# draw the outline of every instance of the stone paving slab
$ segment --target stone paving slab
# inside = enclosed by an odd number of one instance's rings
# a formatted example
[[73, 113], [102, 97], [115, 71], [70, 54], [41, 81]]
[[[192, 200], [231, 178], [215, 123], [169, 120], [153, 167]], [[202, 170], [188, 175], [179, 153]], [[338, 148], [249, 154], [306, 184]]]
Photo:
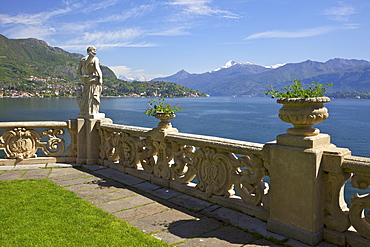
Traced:
[[188, 195], [182, 194], [178, 196], [170, 199], [168, 200], [171, 202], [181, 206], [185, 208], [194, 210], [199, 211], [208, 207], [212, 205], [212, 203], [193, 197]]
[[68, 176], [75, 173], [83, 173], [83, 172], [77, 169], [73, 168], [61, 168], [59, 169], [52, 169], [51, 173], [49, 174], [49, 178], [54, 178], [64, 176]]
[[[77, 192], [81, 193], [81, 195], [79, 194], [81, 197], [85, 197], [109, 192], [121, 189], [126, 188], [123, 184], [118, 183], [111, 180], [100, 180], [96, 181], [84, 184], [78, 184], [65, 187], [65, 189], [72, 191], [76, 193]], [[84, 191], [86, 191], [86, 193], [92, 193], [91, 195], [83, 195]], [[95, 192], [92, 190], [96, 189], [96, 193], [97, 194], [94, 194]]]
[[189, 238], [194, 238], [194, 237], [216, 229], [217, 228], [222, 226], [222, 223], [213, 219], [207, 217], [203, 217], [199, 219], [187, 220], [181, 221], [175, 223], [181, 223], [173, 227], [169, 224], [169, 229], [153, 234], [151, 235], [162, 240], [169, 244], [177, 243], [185, 240]]
[[0, 165], [0, 174], [7, 170], [13, 170], [14, 168], [14, 166], [4, 166]]
[[21, 177], [25, 172], [26, 171], [19, 170], [13, 171], [15, 170], [9, 170], [11, 171], [6, 171], [0, 175], [0, 180], [3, 181], [8, 181], [17, 180], [21, 178]]
[[86, 177], [90, 177], [94, 176], [90, 174], [85, 172], [78, 172], [80, 173], [75, 173], [64, 176], [60, 176], [51, 178], [49, 177], [51, 180], [55, 182], [60, 181], [65, 181], [81, 178]]
[[105, 166], [97, 165], [83, 165], [81, 166], [85, 168], [93, 171], [102, 169], [106, 169], [106, 168]]
[[36, 170], [29, 170], [23, 175], [21, 179], [40, 179], [47, 178], [50, 172], [50, 169], [40, 169]]
[[204, 209], [200, 212], [206, 215], [217, 218], [227, 223], [229, 223], [235, 226], [238, 226], [244, 229], [246, 229], [252, 232], [256, 232], [268, 237], [273, 237], [279, 240], [285, 239], [285, 237], [278, 234], [273, 233], [266, 230], [267, 226], [267, 223], [260, 220], [254, 217], [226, 208], [216, 205]]
[[[281, 245], [279, 245], [265, 239], [260, 239], [256, 241], [255, 241], [251, 244], [246, 245], [249, 247], [281, 247]], [[290, 245], [290, 246], [297, 247], [298, 247], [298, 246], [293, 244], [294, 245]], [[303, 246], [300, 246], [301, 247], [310, 247], [307, 245]], [[319, 247], [318, 245], [317, 247]]]
[[68, 168], [75, 167], [71, 164], [55, 163], [50, 163], [46, 164], [46, 167], [49, 168]]
[[165, 211], [171, 210], [172, 209], [168, 207], [159, 203], [155, 202], [155, 203], [148, 204], [140, 207], [136, 207], [131, 209], [126, 210], [115, 213], [113, 215], [121, 219], [130, 222], [139, 219]]
[[32, 165], [15, 165], [13, 169], [14, 170], [25, 170], [36, 169], [45, 168], [46, 166], [46, 164], [34, 164]]
[[93, 203], [93, 204], [97, 204], [113, 200], [121, 198], [123, 198], [135, 195], [137, 193], [130, 191], [132, 190], [124, 189], [120, 189], [120, 190], [113, 192], [95, 196], [91, 197], [84, 198], [84, 199]]
[[[214, 246], [221, 247], [238, 246], [242, 246], [253, 241], [254, 237], [253, 235], [231, 226], [226, 226], [207, 233], [196, 238], [187, 241], [176, 246], [183, 247], [205, 247]], [[257, 246], [276, 246], [274, 245], [266, 245], [262, 244]]]
[[[82, 197], [93, 197], [98, 195], [107, 194], [107, 193], [117, 191], [122, 190], [121, 188], [111, 187], [102, 187], [97, 184], [85, 184], [90, 186], [89, 188], [81, 190], [74, 190], [73, 192], [79, 196]], [[70, 187], [65, 187], [68, 188]]]
[[79, 193], [77, 192], [88, 191], [94, 189], [102, 188], [96, 183], [87, 183], [85, 184], [80, 184], [68, 186], [64, 187], [64, 188], [68, 190], [76, 193], [77, 194]]
[[125, 198], [107, 202], [105, 203], [98, 204], [96, 205], [105, 211], [106, 211], [111, 213], [126, 209], [127, 209], [143, 205], [151, 203], [155, 202], [154, 201], [143, 196], [139, 195], [135, 195], [133, 196], [127, 197]]
[[151, 192], [150, 193], [160, 198], [167, 199], [168, 199], [181, 195], [181, 193], [170, 189], [164, 188], [161, 187], [161, 188]]
[[127, 185], [133, 185], [141, 183], [145, 181], [145, 180], [135, 177], [131, 175], [120, 172], [110, 168], [105, 168], [107, 169], [103, 169], [95, 171], [95, 173], [102, 175], [106, 177], [110, 178]]
[[196, 219], [196, 218], [186, 213], [182, 212], [178, 210], [172, 209], [173, 210], [166, 211], [140, 219], [136, 220], [130, 222], [132, 225], [140, 229], [144, 232], [148, 233], [155, 232], [167, 229], [170, 225], [174, 226], [181, 223], [185, 220], [192, 220]]
[[63, 181], [53, 181], [57, 184], [61, 186], [65, 186], [74, 185], [85, 183], [97, 181], [102, 179], [94, 176], [90, 176], [92, 177], [81, 178], [69, 180]]
[[135, 185], [135, 188], [137, 188], [143, 191], [148, 193], [152, 193], [152, 192], [161, 188], [163, 188], [159, 186], [146, 181], [147, 182], [143, 182]]

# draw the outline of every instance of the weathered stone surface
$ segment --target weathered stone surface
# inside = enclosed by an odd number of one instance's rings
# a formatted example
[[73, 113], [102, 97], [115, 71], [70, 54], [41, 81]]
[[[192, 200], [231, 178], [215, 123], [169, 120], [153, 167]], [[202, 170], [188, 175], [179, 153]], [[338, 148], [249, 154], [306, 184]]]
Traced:
[[85, 198], [85, 200], [87, 200], [95, 204], [99, 204], [100, 203], [109, 201], [113, 200], [130, 196], [135, 195], [136, 193], [130, 190], [126, 189], [120, 189], [120, 190], [113, 192], [95, 196]]
[[14, 166], [2, 166], [0, 163], [0, 173], [1, 175], [4, 171], [9, 170], [13, 170], [14, 168]]
[[170, 189], [165, 188], [161, 188], [159, 189], [158, 189], [154, 191], [150, 192], [152, 194], [160, 198], [167, 199], [173, 198], [173, 197], [181, 195], [181, 193]]
[[183, 207], [188, 209], [201, 210], [212, 205], [212, 203], [186, 195], [183, 194], [176, 197], [170, 199], [169, 201]]
[[[178, 245], [179, 246], [187, 247], [210, 246], [224, 247], [231, 246], [241, 246], [247, 243], [250, 243], [253, 239], [253, 235], [252, 235], [234, 227], [228, 226], [212, 231], [194, 239], [189, 240], [183, 243]], [[271, 246], [269, 245], [265, 245], [261, 244], [260, 246]], [[258, 246], [256, 245], [246, 245], [249, 246]], [[270, 245], [273, 246], [275, 245]]]
[[146, 205], [143, 206], [130, 209], [114, 213], [115, 216], [123, 220], [130, 222], [134, 220], [140, 219], [145, 217], [159, 213], [164, 211], [171, 210], [171, 209], [159, 203], [154, 203]]
[[65, 187], [65, 189], [69, 190], [76, 193], [77, 195], [77, 192], [87, 191], [95, 189], [100, 189], [100, 186], [96, 183], [85, 183], [83, 184], [79, 184]]
[[50, 178], [50, 175], [49, 178], [50, 179], [55, 182], [60, 181], [66, 181], [76, 179], [87, 177], [91, 177], [92, 175], [88, 173], [83, 172], [79, 172], [77, 173], [69, 174], [65, 176], [62, 176]]
[[217, 228], [223, 224], [218, 221], [205, 217], [202, 218], [198, 219], [186, 220], [182, 221], [180, 225], [176, 222], [176, 226], [172, 227], [171, 224], [168, 229], [152, 235], [161, 239], [167, 243], [171, 244], [183, 241], [183, 240], [197, 236]]
[[106, 168], [108, 169], [104, 169], [96, 171], [95, 171], [96, 173], [112, 179], [125, 184], [130, 185], [138, 184], [139, 183], [144, 182], [144, 180], [135, 177], [131, 175], [126, 174], [112, 169], [110, 168]]
[[180, 224], [184, 222], [184, 220], [190, 220], [195, 219], [195, 217], [177, 210], [171, 210], [143, 218], [142, 219], [136, 220], [130, 222], [133, 226], [137, 227], [143, 231], [144, 232], [149, 233], [157, 231], [166, 229], [170, 226], [174, 226], [178, 224]]
[[74, 166], [71, 164], [55, 163], [49, 163], [51, 164], [46, 164], [46, 167], [49, 168], [69, 168]]
[[152, 200], [140, 195], [135, 195], [133, 196], [127, 197], [122, 199], [111, 201], [99, 204], [97, 204], [97, 206], [106, 211], [111, 213], [119, 211], [125, 209], [127, 209], [147, 204], [155, 202]]
[[102, 179], [97, 177], [91, 176], [90, 177], [75, 179], [63, 181], [53, 181], [56, 183], [61, 186], [66, 186], [80, 184], [85, 183], [97, 181]]
[[97, 165], [82, 165], [82, 167], [83, 167], [90, 170], [94, 171], [102, 169], [103, 169], [107, 168], [105, 166]]
[[2, 181], [6, 181], [17, 180], [26, 172], [24, 171], [19, 171], [21, 170], [17, 171], [12, 170], [10, 171], [6, 171], [2, 174], [0, 176], [0, 180]]
[[245, 214], [226, 208], [214, 205], [201, 211], [204, 214], [221, 220], [232, 225], [242, 227], [240, 228], [246, 229], [252, 232], [256, 232], [268, 237], [272, 237], [281, 240], [286, 238], [282, 236], [271, 232], [266, 231], [266, 222], [263, 222], [257, 218], [249, 216]]
[[50, 169], [41, 169], [39, 170], [29, 170], [23, 175], [21, 179], [40, 179], [47, 178], [49, 173], [50, 173]]
[[46, 164], [32, 164], [28, 165], [18, 165], [14, 166], [14, 168], [12, 169], [17, 170], [25, 170], [38, 169], [46, 167]]
[[157, 185], [153, 184], [149, 182], [145, 182], [135, 185], [135, 188], [139, 188], [140, 190], [150, 193], [154, 193], [152, 192], [161, 188], [161, 187]]
[[[282, 245], [280, 245], [274, 244], [274, 243], [265, 239], [260, 239], [252, 243], [247, 245], [247, 246], [254, 247], [278, 247]], [[292, 244], [292, 246], [297, 247], [301, 245], [296, 245]], [[307, 247], [309, 246], [304, 245]], [[301, 247], [303, 247], [302, 245]]]
[[49, 173], [49, 178], [54, 178], [58, 177], [65, 176], [76, 173], [81, 173], [83, 172], [79, 170], [74, 168], [61, 168], [59, 169], [53, 168], [50, 174]]

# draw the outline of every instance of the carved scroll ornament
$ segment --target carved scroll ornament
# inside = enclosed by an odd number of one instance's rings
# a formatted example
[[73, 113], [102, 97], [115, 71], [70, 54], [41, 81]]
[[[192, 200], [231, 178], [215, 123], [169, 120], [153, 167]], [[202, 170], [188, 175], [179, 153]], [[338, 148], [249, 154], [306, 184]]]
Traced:
[[240, 196], [244, 202], [257, 206], [257, 205], [261, 205], [264, 194], [265, 184], [262, 180], [265, 175], [266, 171], [263, 165], [263, 160], [255, 155], [250, 155], [250, 157], [246, 156], [238, 158], [239, 167], [243, 167], [247, 168], [243, 170], [238, 169], [237, 175], [235, 177], [235, 190]]
[[[370, 194], [359, 195], [356, 193], [351, 199], [351, 204], [349, 214], [350, 220], [353, 226], [357, 231], [360, 234], [364, 237], [370, 239], [370, 214], [368, 211], [364, 216], [365, 209], [370, 209]], [[363, 190], [367, 189], [370, 185], [370, 177], [358, 175], [356, 173], [352, 178], [351, 184], [355, 188]]]
[[171, 166], [172, 176], [174, 180], [179, 182], [182, 183], [188, 183], [193, 180], [196, 174], [196, 172], [194, 168], [192, 159], [195, 151], [195, 147], [182, 145], [175, 142], [172, 142], [172, 151], [174, 162]]
[[[12, 130], [8, 130], [3, 133], [0, 138], [1, 147], [3, 148], [6, 154], [6, 158], [15, 159], [21, 159], [32, 158], [37, 157], [36, 153], [39, 148], [48, 156], [56, 157], [62, 155], [65, 149], [65, 144], [63, 139], [56, 136], [60, 135], [64, 135], [63, 129], [52, 129], [46, 130], [40, 134], [34, 130], [29, 130], [25, 128], [15, 128]], [[48, 137], [48, 141], [42, 143], [41, 138], [43, 137]]]
[[100, 158], [102, 159], [106, 158], [110, 161], [115, 162], [119, 160], [119, 149], [118, 145], [119, 143], [120, 133], [116, 132], [111, 132], [103, 129], [99, 129], [100, 137], [101, 137], [100, 154]]

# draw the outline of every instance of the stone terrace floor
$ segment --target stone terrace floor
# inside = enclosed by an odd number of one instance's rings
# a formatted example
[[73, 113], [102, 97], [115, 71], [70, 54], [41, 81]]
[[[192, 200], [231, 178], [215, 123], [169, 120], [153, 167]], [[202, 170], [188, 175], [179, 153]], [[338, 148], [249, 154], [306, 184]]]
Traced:
[[[150, 183], [146, 181], [124, 173], [102, 166], [95, 165], [85, 166], [65, 164], [46, 164], [41, 165], [0, 166], [0, 180], [5, 181], [14, 180], [47, 178], [68, 190], [72, 191], [85, 200], [123, 220], [127, 221], [144, 232], [164, 241], [172, 246], [192, 246], [196, 247], [205, 246], [219, 247], [224, 246], [280, 246], [267, 239], [273, 238], [281, 240], [286, 239], [279, 235], [271, 233], [266, 230], [266, 223], [254, 218], [233, 210], [168, 189]], [[284, 245], [302, 247], [307, 245], [291, 239], [287, 239]], [[335, 246], [324, 242], [319, 247], [330, 247]]]

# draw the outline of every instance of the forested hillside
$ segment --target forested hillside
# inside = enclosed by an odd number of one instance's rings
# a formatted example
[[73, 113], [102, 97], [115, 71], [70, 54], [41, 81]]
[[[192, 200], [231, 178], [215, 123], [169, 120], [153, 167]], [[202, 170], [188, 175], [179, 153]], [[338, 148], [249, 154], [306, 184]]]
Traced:
[[[81, 82], [77, 73], [78, 64], [83, 55], [74, 53], [69, 53], [58, 47], [50, 47], [45, 41], [34, 39], [9, 39], [0, 34], [0, 95], [7, 96], [73, 96], [78, 88]], [[129, 82], [117, 79], [116, 75], [107, 66], [101, 66], [103, 74], [103, 96], [163, 96], [170, 97], [207, 96], [199, 91], [190, 89], [184, 86], [169, 82], [138, 82], [140, 81]]]

